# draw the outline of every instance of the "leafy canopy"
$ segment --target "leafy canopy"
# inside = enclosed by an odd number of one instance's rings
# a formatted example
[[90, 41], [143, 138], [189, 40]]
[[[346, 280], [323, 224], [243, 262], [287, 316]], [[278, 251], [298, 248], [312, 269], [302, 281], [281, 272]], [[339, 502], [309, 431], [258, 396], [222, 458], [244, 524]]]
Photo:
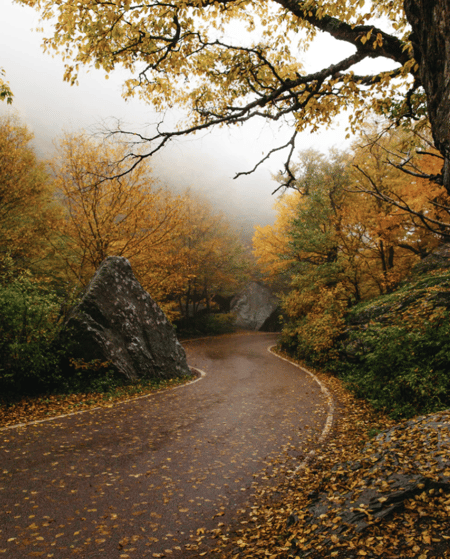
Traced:
[[60, 139], [56, 155], [51, 164], [55, 184], [64, 213], [54, 226], [63, 247], [61, 254], [69, 282], [85, 285], [106, 256], [117, 255], [128, 258], [139, 281], [170, 317], [189, 316], [189, 310], [193, 305], [195, 312], [201, 304], [208, 308], [213, 295], [238, 282], [244, 266], [241, 246], [237, 237], [229, 229], [228, 224], [208, 207], [204, 200], [197, 199], [188, 192], [177, 196], [156, 183], [146, 162], [121, 177], [127, 147], [113, 138], [102, 142], [83, 133], [66, 135]]
[[17, 265], [37, 271], [39, 267], [48, 267], [47, 259], [53, 251], [51, 244], [51, 231], [59, 215], [58, 205], [54, 199], [54, 186], [44, 164], [38, 160], [32, 145], [33, 134], [15, 116], [2, 116], [0, 120], [0, 257], [10, 255]]
[[[124, 84], [124, 97], [138, 96], [159, 110], [178, 105], [187, 111], [188, 119], [179, 129], [166, 131], [160, 126], [153, 135], [137, 137], [148, 145], [145, 153], [135, 154], [134, 164], [158, 150], [172, 138], [216, 125], [240, 124], [255, 117], [278, 121], [289, 121], [295, 133], [287, 144], [274, 149], [290, 148], [286, 169], [288, 177], [293, 180], [289, 167], [296, 134], [309, 126], [314, 130], [321, 125], [326, 125], [344, 109], [349, 110], [351, 128], [359, 127], [370, 109], [380, 112], [395, 112], [396, 116], [421, 112], [423, 96], [416, 94], [417, 82], [405, 98], [406, 89], [411, 86], [418, 69], [408, 37], [410, 32], [401, 0], [360, 1], [355, 2], [320, 0], [251, 0], [157, 0], [153, 2], [82, 0], [16, 0], [40, 9], [43, 18], [52, 22], [55, 32], [44, 40], [45, 49], [59, 52], [66, 61], [65, 80], [76, 84], [80, 66], [100, 67], [108, 74], [118, 67], [126, 69], [132, 75]], [[325, 33], [352, 46], [353, 52], [341, 60], [307, 74], [302, 67], [303, 53], [318, 33]], [[376, 73], [359, 73], [358, 63], [372, 59], [386, 60], [385, 69]]]
[[[417, 260], [427, 255], [450, 232], [447, 221], [449, 202], [445, 189], [420, 177], [425, 174], [434, 175], [442, 165], [442, 159], [436, 158], [434, 153], [410, 149], [414, 142], [424, 141], [400, 130], [393, 130], [381, 136], [379, 127], [368, 125], [348, 154], [332, 152], [327, 156], [311, 150], [300, 153], [297, 162], [293, 167], [296, 178], [291, 192], [284, 192], [277, 203], [278, 216], [274, 225], [257, 228], [253, 242], [255, 255], [262, 270], [270, 279], [282, 272], [286, 277], [298, 274], [305, 278], [315, 268], [310, 283], [315, 286], [318, 274], [333, 284], [337, 282], [344, 284], [350, 299], [355, 301], [388, 291], [403, 277]], [[385, 161], [401, 156], [406, 145], [410, 150], [408, 173]]]
[[12, 104], [13, 98], [13, 94], [9, 86], [8, 82], [5, 81], [2, 76], [4, 76], [5, 72], [3, 68], [0, 68], [0, 101], [2, 101], [6, 100], [7, 104]]

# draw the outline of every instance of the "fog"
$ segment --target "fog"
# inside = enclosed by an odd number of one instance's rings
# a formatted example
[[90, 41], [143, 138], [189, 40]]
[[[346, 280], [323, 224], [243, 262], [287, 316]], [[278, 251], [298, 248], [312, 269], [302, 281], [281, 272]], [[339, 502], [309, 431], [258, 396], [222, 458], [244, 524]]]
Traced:
[[[42, 34], [31, 30], [41, 25], [37, 13], [30, 8], [14, 4], [9, 0], [0, 0], [2, 17], [0, 21], [1, 66], [6, 70], [6, 76], [15, 97], [12, 107], [0, 102], [0, 114], [15, 112], [34, 133], [37, 152], [43, 158], [51, 157], [54, 148], [53, 141], [65, 131], [75, 132], [81, 129], [96, 131], [105, 126], [112, 127], [118, 118], [128, 130], [138, 130], [161, 119], [149, 107], [137, 100], [125, 101], [121, 96], [121, 84], [125, 75], [118, 71], [105, 81], [102, 71], [80, 71], [79, 86], [72, 87], [63, 81], [63, 63], [60, 58], [44, 54], [41, 47]], [[166, 148], [152, 158], [151, 165], [155, 177], [163, 184], [177, 190], [191, 189], [206, 195], [217, 210], [223, 211], [236, 229], [242, 231], [247, 239], [251, 237], [255, 224], [265, 225], [273, 222], [274, 216], [272, 191], [278, 186], [271, 177], [282, 168], [283, 154], [272, 158], [251, 175], [233, 179], [236, 173], [250, 170], [272, 148], [287, 142], [293, 132], [287, 127], [273, 127], [264, 122], [250, 122], [246, 126], [233, 129], [222, 129], [174, 141]], [[298, 149], [316, 148], [324, 152], [333, 146], [343, 150], [348, 144], [345, 140], [344, 122], [330, 130], [324, 130], [317, 134], [305, 133], [299, 137]], [[313, 47], [305, 64], [306, 71], [324, 60], [323, 66], [330, 64], [330, 51], [337, 60], [348, 47], [330, 39], [324, 38]]]

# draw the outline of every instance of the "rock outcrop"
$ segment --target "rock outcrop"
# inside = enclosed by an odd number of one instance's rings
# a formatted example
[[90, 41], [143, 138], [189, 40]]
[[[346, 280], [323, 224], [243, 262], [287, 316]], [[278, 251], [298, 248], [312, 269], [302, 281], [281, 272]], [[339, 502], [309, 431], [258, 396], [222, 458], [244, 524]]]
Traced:
[[163, 312], [142, 287], [134, 275], [128, 259], [112, 256], [104, 260], [89, 283], [81, 300], [70, 312], [64, 330], [65, 334], [71, 337], [71, 353], [74, 358], [88, 362], [95, 360], [109, 363], [109, 367], [121, 373], [131, 380], [142, 378], [172, 378], [190, 374], [184, 350], [176, 338], [174, 330]]
[[258, 282], [251, 282], [246, 286], [244, 290], [232, 299], [231, 304], [231, 312], [236, 315], [236, 326], [240, 328], [262, 331], [276, 331], [280, 330], [280, 324], [279, 320], [280, 314], [279, 305], [278, 301], [269, 288]]
[[[402, 511], [409, 501], [420, 495], [428, 495], [442, 491], [446, 495], [450, 488], [450, 410], [441, 412], [407, 421], [381, 433], [363, 449], [358, 461], [341, 464], [335, 467], [331, 474], [332, 485], [334, 492], [328, 491], [314, 496], [315, 500], [308, 510], [310, 518], [309, 523], [315, 527], [314, 532], [323, 534], [330, 541], [337, 541], [362, 532], [369, 526], [397, 511]], [[296, 515], [292, 513], [287, 522], [288, 527], [296, 522]], [[333, 522], [337, 517], [340, 522]]]
[[450, 243], [445, 243], [436, 248], [427, 256], [418, 263], [414, 267], [412, 271], [412, 276], [418, 276], [416, 275], [427, 273], [434, 270], [439, 269], [441, 270], [450, 268]]

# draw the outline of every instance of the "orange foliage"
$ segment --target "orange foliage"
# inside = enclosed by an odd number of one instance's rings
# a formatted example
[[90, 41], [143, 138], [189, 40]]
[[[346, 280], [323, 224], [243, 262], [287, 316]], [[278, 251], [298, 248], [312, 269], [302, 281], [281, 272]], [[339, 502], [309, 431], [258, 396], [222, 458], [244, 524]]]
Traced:
[[110, 255], [124, 256], [129, 259], [136, 275], [143, 286], [171, 318], [175, 318], [190, 305], [209, 304], [211, 296], [225, 285], [232, 285], [235, 280], [236, 260], [239, 250], [237, 240], [228, 230], [228, 226], [221, 217], [214, 215], [204, 202], [187, 193], [178, 197], [156, 184], [147, 165], [141, 164], [130, 173], [123, 174], [127, 150], [123, 144], [111, 141], [99, 142], [83, 134], [64, 136], [59, 145], [59, 153], [52, 165], [56, 184], [66, 211], [58, 226], [59, 232], [65, 243], [65, 261], [73, 279], [85, 285], [104, 258]]
[[173, 244], [173, 261], [177, 268], [179, 277], [177, 298], [179, 311], [185, 317], [194, 316], [201, 307], [210, 309], [213, 295], [218, 293], [223, 294], [232, 293], [241, 282], [246, 275], [247, 265], [243, 249], [237, 235], [232, 232], [229, 224], [222, 215], [215, 214], [208, 203], [187, 192], [185, 199], [184, 217], [181, 236]]
[[[282, 273], [290, 273], [301, 265], [304, 274], [306, 267], [335, 263], [337, 272], [335, 279], [345, 286], [351, 298], [358, 300], [388, 291], [406, 275], [414, 264], [440, 242], [439, 235], [429, 230], [419, 215], [424, 214], [437, 220], [445, 220], [446, 211], [434, 202], [447, 203], [443, 188], [424, 178], [414, 177], [386, 162], [386, 157], [404, 147], [410, 137], [398, 132], [374, 141], [375, 131], [355, 146], [352, 154], [338, 159], [334, 153], [327, 162], [321, 154], [316, 154], [315, 169], [311, 168], [312, 151], [302, 154], [303, 167], [299, 167], [299, 178], [296, 183], [297, 191], [283, 196], [277, 203], [278, 215], [274, 225], [256, 229], [254, 240], [254, 253], [263, 272], [270, 278]], [[424, 173], [435, 174], [440, 171], [441, 160], [431, 155], [421, 155], [414, 159]], [[376, 190], [386, 195], [386, 199], [372, 194]], [[395, 206], [389, 199], [401, 202], [404, 207]], [[419, 216], [405, 210], [411, 207]]]
[[59, 231], [66, 241], [66, 262], [71, 273], [82, 284], [86, 283], [100, 263], [109, 255], [116, 255], [128, 258], [144, 287], [152, 284], [153, 269], [165, 266], [167, 245], [179, 234], [182, 220], [181, 200], [162, 188], [157, 187], [147, 166], [141, 165], [130, 173], [120, 176], [124, 169], [123, 160], [127, 153], [124, 145], [110, 141], [101, 143], [83, 134], [64, 136], [59, 145], [58, 156], [52, 164], [56, 184], [66, 211], [64, 219], [59, 223]]
[[48, 241], [48, 233], [52, 228], [58, 216], [58, 206], [53, 198], [54, 188], [44, 164], [38, 161], [31, 143], [33, 136], [23, 124], [15, 117], [2, 117], [0, 121], [0, 255], [9, 254], [14, 260], [17, 267], [33, 267], [37, 272], [43, 265], [43, 261], [50, 256], [52, 251]]
[[290, 270], [295, 260], [288, 245], [289, 241], [289, 232], [291, 228], [301, 196], [299, 192], [289, 192], [280, 197], [273, 206], [277, 211], [276, 220], [274, 226], [268, 225], [263, 227], [259, 226], [255, 227], [255, 232], [253, 240], [253, 253], [258, 260], [258, 264], [265, 276], [271, 279]]
[[[413, 150], [415, 138], [399, 130], [383, 136], [371, 129], [348, 156], [331, 153], [328, 159], [309, 151], [302, 154], [297, 168], [296, 191], [283, 197], [278, 203], [278, 215], [275, 225], [257, 229], [254, 238], [254, 251], [261, 269], [271, 278], [281, 273], [291, 276], [291, 291], [284, 299], [284, 309], [288, 322], [284, 330], [284, 340], [302, 353], [320, 359], [321, 351], [329, 359], [334, 341], [344, 326], [345, 309], [348, 305], [392, 290], [409, 272], [415, 263], [428, 254], [443, 238], [438, 234], [440, 224], [444, 224], [450, 205], [444, 190], [420, 173], [439, 174], [441, 161], [431, 153], [410, 157], [407, 168], [414, 174], [408, 174], [386, 160], [395, 158], [395, 163], [402, 163], [405, 149]], [[433, 221], [434, 231], [429, 228], [424, 216]]]

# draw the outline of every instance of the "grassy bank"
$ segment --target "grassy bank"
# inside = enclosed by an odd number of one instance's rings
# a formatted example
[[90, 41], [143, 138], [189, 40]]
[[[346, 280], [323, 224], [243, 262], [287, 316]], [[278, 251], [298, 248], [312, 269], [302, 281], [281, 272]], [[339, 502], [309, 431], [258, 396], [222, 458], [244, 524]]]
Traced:
[[450, 279], [449, 258], [422, 263], [415, 268], [407, 280], [397, 287], [393, 292], [359, 304], [347, 311], [343, 325], [327, 355], [322, 352], [319, 356], [312, 351], [302, 352], [300, 343], [294, 348], [291, 339], [283, 339], [282, 346], [293, 355], [309, 364], [336, 374], [355, 395], [368, 401], [377, 410], [387, 413], [394, 419], [406, 418], [450, 408]]

